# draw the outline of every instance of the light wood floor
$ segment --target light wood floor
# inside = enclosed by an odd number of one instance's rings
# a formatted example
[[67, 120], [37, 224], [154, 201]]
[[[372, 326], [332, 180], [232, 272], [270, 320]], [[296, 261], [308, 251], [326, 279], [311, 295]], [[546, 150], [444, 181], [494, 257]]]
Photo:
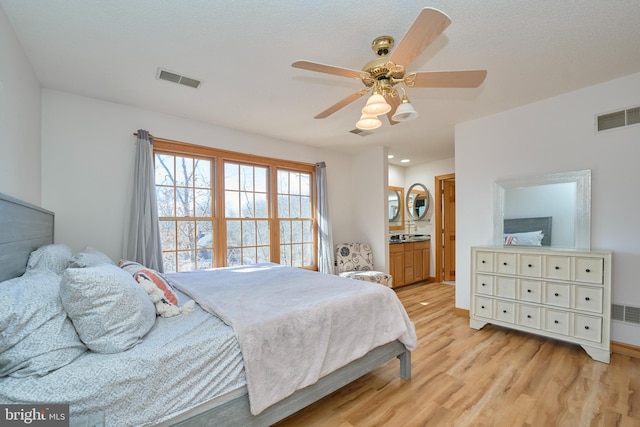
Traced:
[[392, 361], [279, 423], [278, 427], [305, 426], [359, 427], [370, 426], [563, 426], [571, 427], [594, 426], [640, 426], [640, 360], [612, 353], [610, 365], [594, 361], [578, 346], [488, 325], [478, 332], [468, 327], [468, 319], [454, 314], [454, 286], [439, 284], [420, 284], [398, 289], [398, 294], [416, 326], [419, 347], [412, 353], [412, 379], [406, 382], [398, 377], [399, 362]]

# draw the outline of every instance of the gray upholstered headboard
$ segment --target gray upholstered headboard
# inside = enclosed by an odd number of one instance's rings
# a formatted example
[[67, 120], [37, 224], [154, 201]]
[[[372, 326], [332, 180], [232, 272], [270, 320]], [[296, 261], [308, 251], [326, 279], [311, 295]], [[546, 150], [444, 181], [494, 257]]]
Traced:
[[551, 237], [552, 217], [538, 217], [536, 218], [524, 218], [504, 219], [504, 233], [514, 233], [538, 231], [542, 231], [544, 235], [541, 244], [543, 246], [551, 246]]
[[25, 270], [29, 255], [34, 250], [43, 245], [53, 243], [54, 237], [54, 213], [0, 193], [0, 281], [7, 280], [21, 275]]

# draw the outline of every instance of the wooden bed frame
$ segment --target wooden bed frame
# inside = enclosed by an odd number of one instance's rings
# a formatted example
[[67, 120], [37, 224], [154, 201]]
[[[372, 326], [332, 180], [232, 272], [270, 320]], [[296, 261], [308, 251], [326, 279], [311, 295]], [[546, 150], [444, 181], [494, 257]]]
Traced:
[[545, 246], [551, 246], [552, 217], [538, 217], [536, 218], [522, 218], [504, 219], [504, 233], [516, 233], [538, 231], [542, 231], [544, 235], [540, 245]]
[[[250, 413], [248, 396], [246, 393], [218, 406], [200, 411], [192, 410], [183, 415], [161, 424], [163, 425], [228, 427], [243, 426], [268, 426], [283, 419], [395, 358], [400, 359], [400, 378], [409, 379], [411, 375], [411, 354], [398, 340], [373, 349], [361, 358], [320, 379], [317, 383], [300, 390], [255, 416]], [[34, 250], [43, 245], [54, 243], [54, 213], [5, 195], [0, 194], [0, 281], [19, 276], [24, 273], [29, 255]]]

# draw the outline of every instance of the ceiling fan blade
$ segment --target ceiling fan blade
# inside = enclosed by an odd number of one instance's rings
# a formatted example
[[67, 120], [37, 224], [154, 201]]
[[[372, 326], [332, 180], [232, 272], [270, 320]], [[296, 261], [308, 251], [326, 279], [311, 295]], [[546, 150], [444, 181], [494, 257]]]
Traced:
[[325, 118], [336, 112], [344, 107], [360, 98], [363, 94], [360, 90], [348, 96], [342, 100], [320, 113], [313, 118], [320, 119]]
[[451, 23], [449, 17], [440, 11], [432, 8], [424, 8], [420, 13], [410, 28], [390, 56], [389, 60], [394, 63], [408, 67], [418, 55], [420, 55]]
[[430, 72], [421, 72], [415, 73], [414, 87], [454, 88], [474, 88], [482, 84], [485, 79], [487, 72], [486, 70], [470, 70], [466, 71], [452, 71]]
[[391, 110], [387, 113], [387, 117], [390, 124], [390, 125], [394, 125], [398, 123], [400, 122], [398, 122], [393, 120], [392, 117], [395, 113], [397, 108], [401, 101], [400, 97], [398, 96], [394, 96], [396, 97], [387, 97], [386, 99], [387, 103], [391, 106]]
[[340, 76], [354, 78], [360, 78], [364, 73], [363, 71], [355, 70], [339, 67], [318, 63], [308, 61], [300, 60], [292, 63], [292, 67], [302, 69], [335, 75]]

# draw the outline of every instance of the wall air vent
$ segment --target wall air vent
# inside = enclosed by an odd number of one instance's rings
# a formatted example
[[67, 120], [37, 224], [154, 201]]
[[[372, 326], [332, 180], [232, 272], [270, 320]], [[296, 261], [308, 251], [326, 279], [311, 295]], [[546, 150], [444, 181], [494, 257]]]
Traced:
[[624, 322], [633, 324], [640, 325], [640, 308], [638, 307], [620, 305], [616, 304], [612, 304], [612, 319]]
[[168, 81], [197, 89], [202, 85], [202, 81], [175, 73], [164, 69], [158, 68], [156, 78]]
[[372, 131], [357, 129], [359, 128], [356, 128], [350, 131], [350, 132], [356, 135], [358, 135], [364, 137], [370, 135], [374, 134], [373, 133]]
[[596, 116], [596, 130], [599, 132], [632, 125], [640, 123], [640, 107], [634, 107], [629, 109], [603, 114]]

